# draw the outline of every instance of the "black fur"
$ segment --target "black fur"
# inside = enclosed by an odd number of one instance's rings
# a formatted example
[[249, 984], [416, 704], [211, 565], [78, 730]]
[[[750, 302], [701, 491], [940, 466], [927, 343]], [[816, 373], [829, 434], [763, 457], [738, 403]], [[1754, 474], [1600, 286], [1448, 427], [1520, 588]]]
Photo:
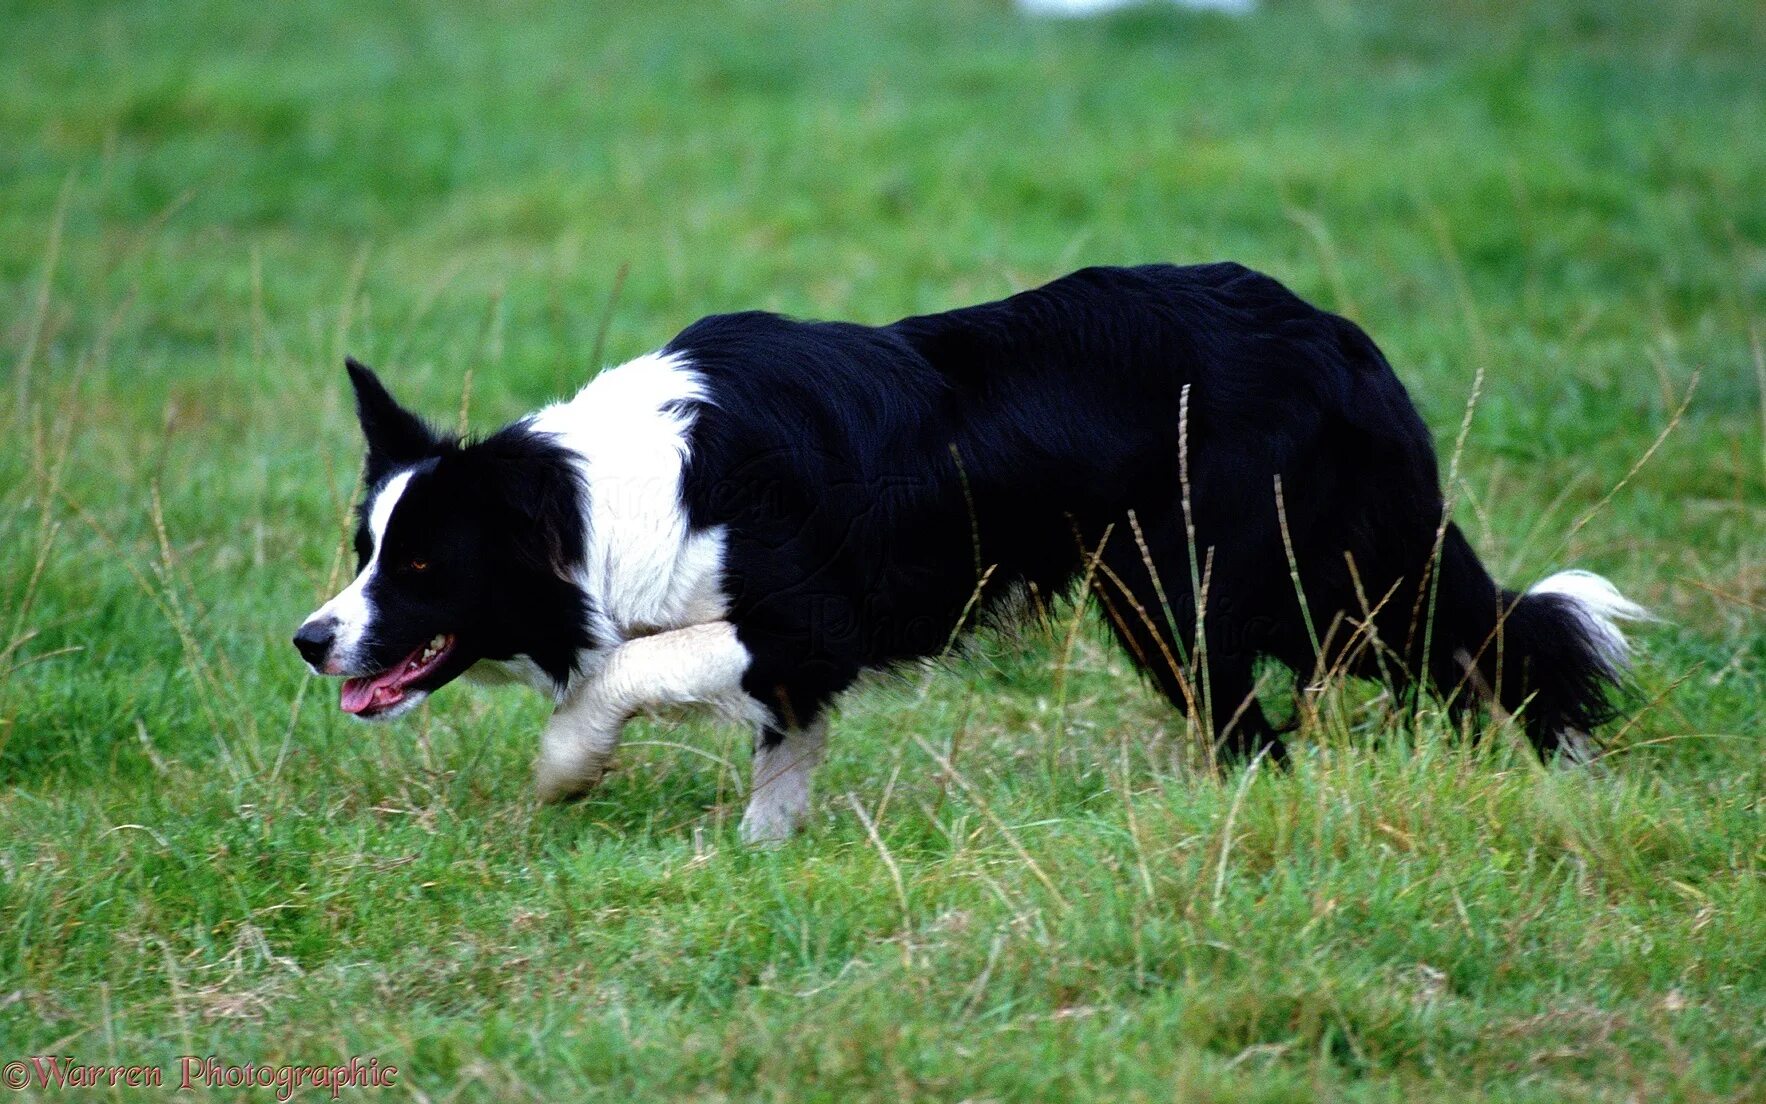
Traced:
[[370, 370], [351, 359], [348, 364], [366, 442], [365, 478], [367, 489], [354, 540], [360, 572], [372, 548], [365, 510], [392, 471], [410, 468], [413, 473], [384, 536], [380, 570], [367, 590], [377, 614], [364, 665], [370, 671], [392, 668], [437, 633], [453, 634], [458, 642], [446, 662], [412, 689], [436, 690], [482, 659], [503, 660], [526, 655], [561, 688], [573, 672], [580, 649], [588, 647], [586, 597], [568, 578], [583, 558], [585, 542], [578, 477], [564, 450], [520, 421], [476, 442], [438, 433], [396, 403]]
[[[1487, 693], [1524, 718], [1540, 750], [1555, 748], [1565, 724], [1586, 730], [1610, 716], [1606, 695], [1616, 675], [1567, 599], [1519, 596], [1496, 587], [1455, 526], [1440, 539], [1438, 581], [1430, 582], [1444, 510], [1432, 440], [1404, 388], [1372, 340], [1352, 322], [1308, 305], [1274, 280], [1234, 264], [1088, 269], [1003, 301], [871, 327], [747, 313], [704, 318], [670, 343], [705, 378], [709, 396], [696, 421], [683, 496], [694, 526], [726, 526], [729, 614], [754, 659], [745, 688], [791, 723], [804, 723], [863, 670], [940, 652], [984, 579], [982, 613], [1016, 589], [1048, 597], [1070, 592], [1096, 554], [1095, 588], [1116, 636], [1177, 707], [1208, 716], [1227, 753], [1284, 750], [1251, 692], [1253, 660], [1269, 654], [1305, 675], [1316, 668], [1315, 633], [1327, 664], [1439, 693], [1461, 710]], [[1184, 668], [1195, 647], [1195, 579], [1205, 578], [1205, 682]], [[1180, 427], [1187, 418], [1190, 515], [1200, 562], [1192, 562], [1181, 487]], [[1307, 610], [1295, 595], [1276, 497], [1276, 478]], [[1351, 627], [1377, 606], [1373, 624], [1384, 655]]]
[[[808, 722], [863, 671], [941, 653], [956, 634], [1025, 595], [1035, 604], [1068, 595], [1088, 576], [1117, 639], [1179, 709], [1205, 718], [1226, 754], [1285, 751], [1252, 694], [1253, 661], [1269, 655], [1307, 676], [1321, 665], [1444, 696], [1456, 712], [1489, 701], [1520, 715], [1541, 752], [1608, 719], [1617, 672], [1580, 605], [1559, 595], [1518, 596], [1494, 583], [1444, 509], [1432, 439], [1385, 357], [1356, 324], [1308, 305], [1272, 279], [1233, 264], [1088, 269], [1002, 301], [870, 327], [747, 313], [705, 318], [668, 345], [701, 378], [680, 502], [693, 529], [723, 528], [727, 614], [752, 657], [743, 688], [775, 713], [763, 743]], [[588, 598], [572, 579], [585, 554], [585, 494], [566, 451], [522, 422], [470, 443], [434, 431], [395, 403], [369, 370], [351, 361], [372, 489], [416, 465], [381, 549], [371, 670], [389, 668], [436, 633], [458, 634], [454, 653], [419, 689], [435, 689], [479, 660], [529, 656], [562, 689], [589, 648]], [[1198, 642], [1197, 589], [1206, 594]]]

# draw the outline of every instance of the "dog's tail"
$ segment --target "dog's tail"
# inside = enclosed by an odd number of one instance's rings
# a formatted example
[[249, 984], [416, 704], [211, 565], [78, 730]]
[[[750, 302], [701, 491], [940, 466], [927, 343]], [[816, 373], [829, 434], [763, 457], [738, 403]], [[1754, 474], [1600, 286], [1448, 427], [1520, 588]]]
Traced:
[[1623, 596], [1607, 579], [1587, 571], [1567, 570], [1552, 575], [1519, 594], [1496, 585], [1456, 526], [1450, 524], [1442, 547], [1435, 631], [1444, 637], [1431, 645], [1433, 678], [1439, 689], [1466, 694], [1519, 719], [1541, 755], [1557, 752], [1584, 759], [1592, 748], [1591, 732], [1617, 715], [1612, 699], [1629, 664], [1629, 644], [1618, 626], [1621, 621], [1650, 619], [1646, 609]]

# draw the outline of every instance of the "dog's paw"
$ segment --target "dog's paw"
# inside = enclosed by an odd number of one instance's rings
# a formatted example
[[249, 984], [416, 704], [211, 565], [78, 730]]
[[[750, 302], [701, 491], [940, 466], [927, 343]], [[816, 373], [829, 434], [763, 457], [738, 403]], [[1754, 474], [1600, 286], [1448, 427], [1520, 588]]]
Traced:
[[746, 811], [739, 827], [740, 840], [747, 846], [767, 849], [780, 847], [790, 840], [799, 827], [799, 818], [780, 808], [751, 804]]
[[587, 771], [580, 769], [570, 769], [542, 760], [536, 762], [534, 770], [536, 795], [542, 804], [555, 804], [580, 799], [593, 790], [601, 781], [605, 774], [603, 769], [597, 768]]

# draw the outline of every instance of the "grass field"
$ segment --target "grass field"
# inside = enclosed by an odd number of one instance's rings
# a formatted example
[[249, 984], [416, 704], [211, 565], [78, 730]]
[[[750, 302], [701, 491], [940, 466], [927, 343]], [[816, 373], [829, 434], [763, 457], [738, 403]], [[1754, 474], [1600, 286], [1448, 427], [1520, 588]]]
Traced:
[[[175, 1067], [177, 1055], [304, 1065], [372, 1055], [401, 1074], [369, 1099], [1766, 1101], [1766, 361], [1766, 9], [1726, 2], [1272, 3], [1245, 20], [1154, 10], [1087, 23], [1029, 23], [1000, 3], [698, 5], [34, 3], [0, 2], [0, 607], [0, 1054]], [[745, 740], [710, 723], [638, 723], [615, 776], [583, 805], [537, 808], [527, 771], [546, 704], [525, 692], [452, 687], [412, 721], [351, 724], [299, 665], [286, 637], [335, 581], [360, 452], [341, 363], [353, 351], [438, 419], [492, 427], [716, 310], [756, 307], [873, 322], [1009, 293], [1088, 262], [1221, 259], [1248, 262], [1366, 325], [1396, 364], [1448, 455], [1476, 392], [1453, 487], [1458, 521], [1510, 586], [1571, 564], [1603, 571], [1665, 619], [1640, 629], [1635, 701], [1594, 769], [1540, 768], [1505, 734], [1473, 747], [1429, 708], [1401, 713], [1367, 687], [1328, 687], [1298, 707], [1271, 671], [1270, 709], [1304, 714], [1291, 772], [1212, 775], [1189, 767], [1190, 736], [1091, 623], [982, 644], [963, 661], [876, 682], [846, 701], [807, 835], [776, 853], [738, 847]]]

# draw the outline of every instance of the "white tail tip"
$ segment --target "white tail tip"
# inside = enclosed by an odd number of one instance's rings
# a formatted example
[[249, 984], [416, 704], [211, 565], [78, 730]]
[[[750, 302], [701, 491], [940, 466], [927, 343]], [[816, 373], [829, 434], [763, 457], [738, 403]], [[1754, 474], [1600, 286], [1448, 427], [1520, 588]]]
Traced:
[[1629, 657], [1629, 644], [1618, 626], [1619, 621], [1646, 621], [1655, 619], [1644, 607], [1626, 597], [1605, 577], [1583, 570], [1566, 570], [1549, 576], [1529, 589], [1528, 595], [1558, 595], [1568, 599], [1577, 607], [1597, 647], [1607, 661], [1617, 667], [1625, 665]]

